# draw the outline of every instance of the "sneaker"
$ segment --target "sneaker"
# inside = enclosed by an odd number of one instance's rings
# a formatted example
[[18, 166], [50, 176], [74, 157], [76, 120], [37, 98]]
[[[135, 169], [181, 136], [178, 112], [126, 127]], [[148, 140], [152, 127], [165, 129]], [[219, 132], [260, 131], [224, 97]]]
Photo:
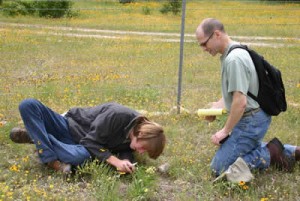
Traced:
[[10, 138], [13, 142], [18, 143], [28, 143], [33, 144], [33, 142], [31, 138], [29, 136], [26, 130], [26, 129], [21, 128], [17, 127], [16, 127], [12, 129], [10, 133]]
[[58, 172], [61, 172], [65, 174], [71, 173], [71, 165], [69, 164], [64, 163], [57, 160], [47, 163], [47, 166], [52, 169]]
[[273, 138], [267, 145], [267, 147], [270, 153], [271, 163], [271, 165], [273, 165], [280, 170], [283, 170], [288, 172], [292, 172], [295, 164], [295, 159], [293, 159], [285, 155], [283, 151], [284, 149], [284, 147], [282, 143], [277, 138]]

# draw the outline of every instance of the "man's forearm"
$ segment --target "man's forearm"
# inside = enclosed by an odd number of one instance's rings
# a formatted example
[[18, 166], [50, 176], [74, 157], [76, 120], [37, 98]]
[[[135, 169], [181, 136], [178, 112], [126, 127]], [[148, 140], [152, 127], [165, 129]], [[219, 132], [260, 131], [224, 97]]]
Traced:
[[106, 162], [109, 163], [109, 164], [115, 166], [113, 167], [118, 167], [119, 162], [120, 164], [120, 159], [112, 155], [108, 158], [107, 158]]

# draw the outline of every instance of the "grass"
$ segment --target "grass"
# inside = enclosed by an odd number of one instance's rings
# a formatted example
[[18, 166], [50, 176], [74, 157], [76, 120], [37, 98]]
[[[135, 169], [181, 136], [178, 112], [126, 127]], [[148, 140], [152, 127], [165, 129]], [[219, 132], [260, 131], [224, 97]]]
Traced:
[[[265, 200], [299, 200], [299, 162], [294, 173], [289, 174], [270, 169], [265, 172], [255, 172], [255, 180], [249, 184], [233, 184], [222, 182], [213, 185], [209, 165], [216, 149], [210, 142], [210, 135], [222, 127], [226, 117], [220, 117], [216, 122], [208, 124], [193, 114], [175, 114], [149, 117], [164, 126], [168, 141], [164, 154], [156, 161], [149, 160], [144, 156], [139, 156], [139, 170], [133, 175], [121, 176], [95, 161], [88, 163], [70, 177], [53, 173], [38, 162], [34, 154], [34, 146], [13, 144], [7, 135], [12, 127], [22, 124], [17, 108], [20, 101], [25, 98], [32, 97], [39, 99], [56, 111], [61, 113], [73, 106], [90, 106], [109, 101], [116, 101], [139, 110], [168, 112], [176, 105], [179, 55], [179, 43], [163, 41], [167, 39], [180, 39], [176, 36], [148, 36], [133, 34], [116, 34], [89, 32], [78, 30], [68, 31], [51, 29], [44, 27], [13, 27], [10, 23], [80, 28], [173, 33], [180, 33], [180, 16], [162, 15], [159, 10], [163, 3], [155, 2], [140, 2], [123, 6], [115, 1], [76, 1], [74, 6], [81, 11], [77, 18], [56, 20], [30, 17], [20, 17], [10, 18], [0, 15], [0, 34], [1, 67], [0, 85], [0, 147], [0, 200]], [[300, 144], [299, 133], [300, 95], [299, 44], [300, 4], [270, 4], [257, 2], [221, 1], [193, 1], [187, 3], [186, 28], [186, 39], [190, 41], [185, 43], [182, 91], [182, 106], [191, 111], [195, 111], [220, 97], [219, 58], [210, 56], [199, 49], [193, 35], [198, 24], [205, 17], [216, 17], [223, 21], [229, 34], [234, 37], [245, 36], [283, 37], [288, 39], [241, 39], [242, 42], [266, 43], [270, 46], [252, 46], [282, 71], [285, 85], [288, 104], [288, 111], [274, 118], [265, 140], [278, 136], [284, 143]], [[160, 165], [167, 162], [171, 165], [167, 174], [161, 174], [154, 170]], [[118, 38], [77, 37], [66, 35], [70, 33], [86, 35], [113, 36]], [[150, 15], [143, 15], [144, 6], [151, 10]], [[274, 48], [273, 44], [282, 45]]]

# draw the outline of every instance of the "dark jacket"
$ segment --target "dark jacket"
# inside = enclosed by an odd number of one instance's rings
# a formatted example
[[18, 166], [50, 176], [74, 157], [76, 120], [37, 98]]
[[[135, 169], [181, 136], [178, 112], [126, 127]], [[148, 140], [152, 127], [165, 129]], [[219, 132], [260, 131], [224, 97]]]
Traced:
[[140, 114], [135, 111], [117, 103], [112, 102], [110, 103], [106, 103], [98, 106], [85, 108], [80, 108], [78, 107], [70, 109], [65, 116], [68, 121], [71, 134], [75, 142], [84, 146], [85, 146], [90, 153], [93, 158], [97, 158], [101, 161], [104, 161], [114, 153], [125, 151], [132, 151], [130, 147], [129, 130], [134, 126], [134, 122], [139, 115]]

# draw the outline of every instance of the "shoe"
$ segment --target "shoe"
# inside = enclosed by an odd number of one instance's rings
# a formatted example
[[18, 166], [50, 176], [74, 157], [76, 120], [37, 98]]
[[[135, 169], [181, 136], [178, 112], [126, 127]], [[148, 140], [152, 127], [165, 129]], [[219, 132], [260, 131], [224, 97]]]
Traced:
[[295, 159], [296, 161], [300, 161], [300, 147], [298, 146], [297, 145], [295, 152]]
[[57, 160], [47, 163], [47, 166], [52, 169], [58, 172], [61, 172], [65, 174], [71, 173], [71, 165], [69, 164], [64, 163]]
[[16, 127], [12, 129], [10, 133], [10, 138], [13, 142], [18, 143], [28, 143], [33, 144], [33, 142], [31, 138], [29, 136], [26, 130], [26, 129], [21, 128], [17, 127]]
[[283, 152], [284, 148], [283, 144], [277, 138], [273, 138], [267, 145], [267, 147], [270, 153], [271, 163], [271, 165], [273, 165], [280, 170], [286, 171], [288, 172], [292, 172], [295, 164], [295, 160], [286, 156]]

